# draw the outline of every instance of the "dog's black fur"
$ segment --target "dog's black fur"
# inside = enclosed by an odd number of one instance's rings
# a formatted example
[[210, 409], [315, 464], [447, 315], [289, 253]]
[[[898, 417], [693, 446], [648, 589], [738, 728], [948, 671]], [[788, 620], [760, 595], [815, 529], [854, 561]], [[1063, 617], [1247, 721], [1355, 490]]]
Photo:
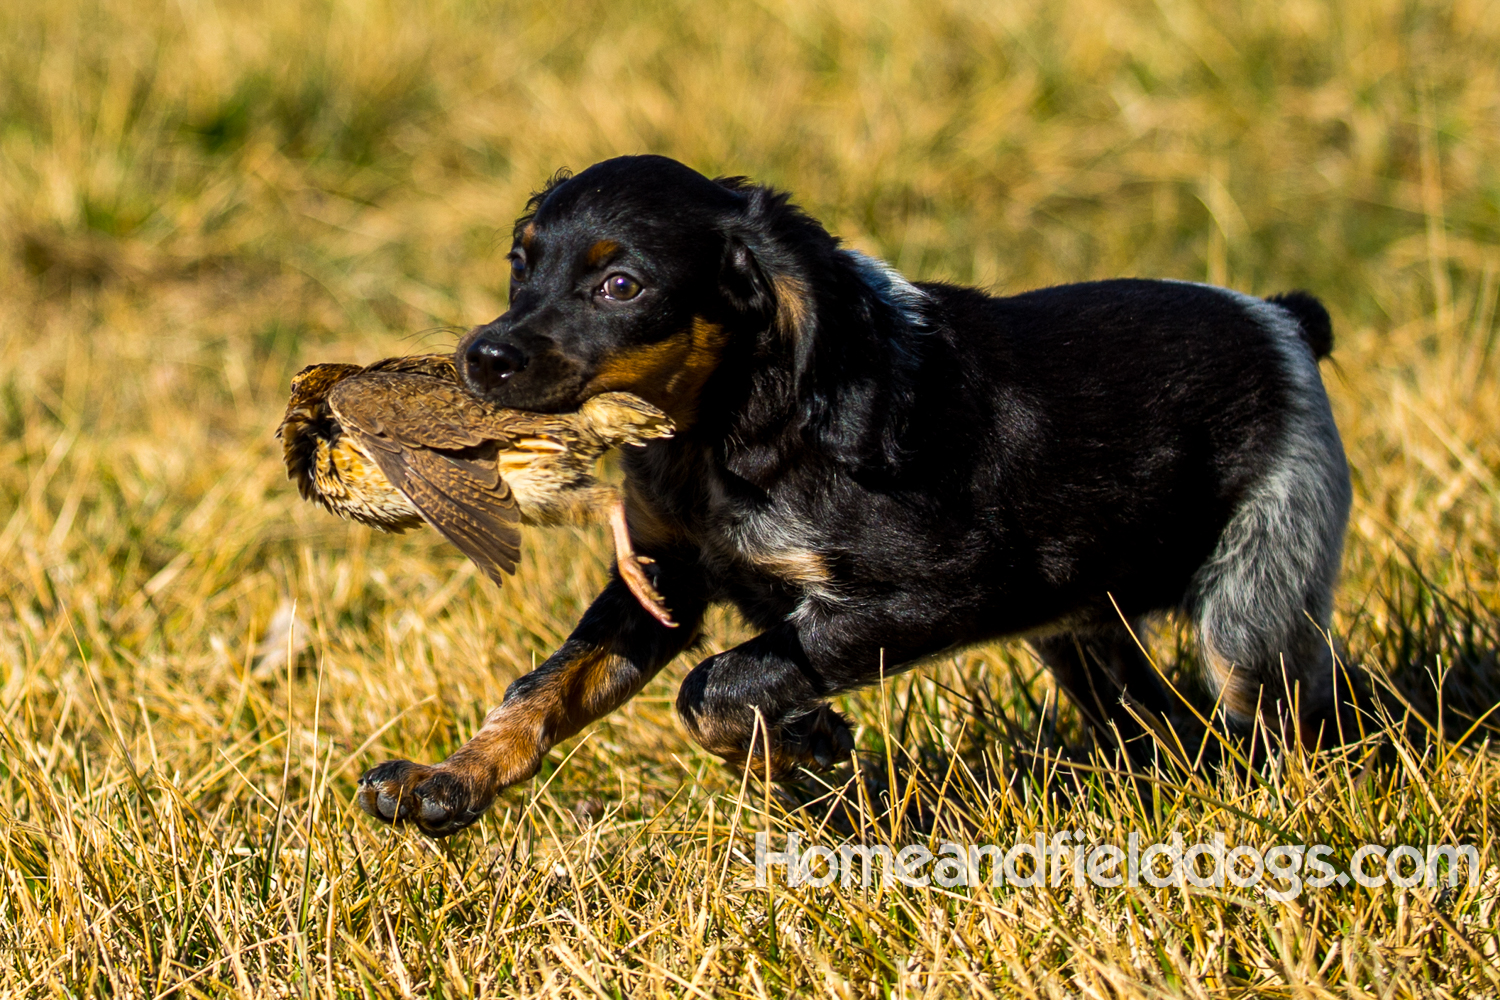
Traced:
[[1026, 636], [1092, 722], [1132, 738], [1140, 711], [1165, 712], [1172, 704], [1123, 623], [1169, 608], [1197, 615], [1232, 723], [1301, 703], [1303, 728], [1329, 718], [1326, 641], [1300, 619], [1325, 626], [1348, 503], [1348, 476], [1313, 360], [1332, 349], [1328, 313], [1305, 292], [1264, 301], [1190, 283], [1114, 279], [1001, 297], [938, 282], [913, 286], [880, 263], [847, 250], [784, 195], [738, 178], [711, 180], [665, 157], [615, 158], [548, 185], [517, 224], [509, 311], [465, 337], [456, 359], [469, 390], [504, 407], [563, 412], [610, 388], [635, 392], [673, 415], [678, 435], [625, 455], [631, 530], [681, 628], [658, 626], [614, 579], [564, 646], [541, 667], [516, 681], [474, 741], [435, 769], [396, 761], [365, 775], [361, 802], [381, 819], [411, 819], [441, 835], [472, 821], [504, 785], [531, 775], [548, 747], [626, 699], [693, 639], [708, 604], [730, 601], [762, 634], [697, 666], [683, 683], [677, 706], [691, 734], [714, 753], [780, 774], [845, 758], [853, 741], [826, 699], [944, 650], [1003, 636]]

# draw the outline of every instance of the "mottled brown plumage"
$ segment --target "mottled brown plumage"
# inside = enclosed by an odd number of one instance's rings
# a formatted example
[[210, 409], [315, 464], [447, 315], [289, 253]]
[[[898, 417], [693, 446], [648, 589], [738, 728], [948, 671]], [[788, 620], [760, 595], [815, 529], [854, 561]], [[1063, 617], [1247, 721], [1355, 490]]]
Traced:
[[283, 440], [285, 464], [303, 496], [344, 517], [397, 533], [429, 522], [498, 583], [514, 570], [519, 556], [520, 525], [577, 523], [603, 515], [612, 526], [620, 574], [644, 608], [664, 624], [674, 624], [631, 547], [620, 492], [595, 478], [595, 461], [611, 447], [671, 436], [674, 426], [664, 413], [634, 395], [611, 392], [588, 399], [576, 413], [546, 414], [504, 409], [476, 400], [460, 387], [449, 355], [424, 355], [383, 360], [367, 367], [344, 364], [312, 365], [293, 377], [290, 402], [277, 435]]

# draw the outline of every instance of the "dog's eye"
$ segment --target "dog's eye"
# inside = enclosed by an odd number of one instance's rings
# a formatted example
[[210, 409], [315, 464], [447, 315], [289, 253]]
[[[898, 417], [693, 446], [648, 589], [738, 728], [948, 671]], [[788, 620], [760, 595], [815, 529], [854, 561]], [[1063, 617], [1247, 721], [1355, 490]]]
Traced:
[[526, 280], [527, 274], [526, 263], [524, 259], [519, 256], [513, 255], [510, 257], [511, 269], [511, 281], [518, 283], [522, 283]]
[[630, 276], [622, 273], [615, 273], [608, 276], [599, 290], [600, 294], [608, 298], [620, 301], [624, 301], [632, 299], [639, 295], [642, 290], [641, 284]]

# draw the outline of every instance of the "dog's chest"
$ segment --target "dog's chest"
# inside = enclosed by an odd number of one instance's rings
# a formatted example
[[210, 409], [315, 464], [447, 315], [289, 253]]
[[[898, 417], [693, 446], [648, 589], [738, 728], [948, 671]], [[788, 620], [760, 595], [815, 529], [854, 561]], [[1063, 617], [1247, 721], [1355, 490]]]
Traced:
[[791, 601], [781, 613], [789, 612], [807, 599], [836, 600], [840, 588], [833, 565], [832, 550], [806, 497], [782, 484], [785, 495], [755, 489], [715, 462], [712, 448], [679, 448], [626, 457], [627, 483], [632, 502], [642, 508], [643, 542], [654, 536], [666, 543], [685, 542], [694, 546], [712, 591], [739, 602], [769, 600], [772, 606]]
[[709, 474], [706, 513], [700, 532], [704, 561], [724, 576], [745, 580], [746, 576], [807, 594], [831, 598], [835, 582], [828, 551], [817, 522], [801, 503], [774, 496], [753, 499], [727, 487], [724, 477]]

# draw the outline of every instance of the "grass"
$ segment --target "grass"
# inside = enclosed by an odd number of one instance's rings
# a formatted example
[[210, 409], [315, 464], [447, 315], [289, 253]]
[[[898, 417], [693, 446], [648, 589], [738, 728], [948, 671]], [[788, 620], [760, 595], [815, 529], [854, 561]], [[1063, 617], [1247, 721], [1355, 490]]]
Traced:
[[[0, 995], [13, 996], [1240, 996], [1497, 996], [1500, 762], [1487, 743], [1500, 695], [1500, 349], [1500, 7], [1493, 1], [1018, 0], [1004, 5], [878, 0], [490, 4], [437, 0], [292, 0], [288, 2], [60, 0], [0, 6]], [[290, 374], [303, 364], [439, 348], [504, 309], [505, 235], [528, 192], [558, 167], [646, 149], [787, 186], [836, 232], [912, 274], [1011, 289], [1122, 273], [1209, 280], [1260, 294], [1306, 286], [1330, 304], [1339, 344], [1326, 376], [1355, 473], [1356, 497], [1336, 626], [1355, 668], [1370, 671], [1390, 708], [1363, 745], [1253, 773], [1161, 773], [1154, 787], [1051, 761], [1077, 738], [1076, 721], [1021, 646], [973, 649], [843, 702], [858, 722], [865, 780], [834, 810], [810, 787], [771, 795], [694, 748], [672, 718], [676, 664], [623, 710], [564, 747], [470, 832], [442, 844], [375, 826], [350, 805], [356, 774], [387, 755], [434, 760], [461, 742], [512, 679], [559, 643], [605, 578], [609, 547], [595, 529], [533, 535], [519, 576], [498, 592], [430, 533], [379, 537], [297, 501], [271, 438]], [[1001, 842], [1067, 827], [1104, 841], [1224, 834], [1232, 845], [1472, 842], [1485, 868], [1481, 886], [1453, 892], [1330, 887], [1282, 904], [1248, 891], [756, 888], [742, 857], [757, 829], [819, 840]], [[1154, 649], [1189, 678], [1192, 644], [1165, 622]], [[711, 650], [744, 638], [727, 612], [714, 619]]]

